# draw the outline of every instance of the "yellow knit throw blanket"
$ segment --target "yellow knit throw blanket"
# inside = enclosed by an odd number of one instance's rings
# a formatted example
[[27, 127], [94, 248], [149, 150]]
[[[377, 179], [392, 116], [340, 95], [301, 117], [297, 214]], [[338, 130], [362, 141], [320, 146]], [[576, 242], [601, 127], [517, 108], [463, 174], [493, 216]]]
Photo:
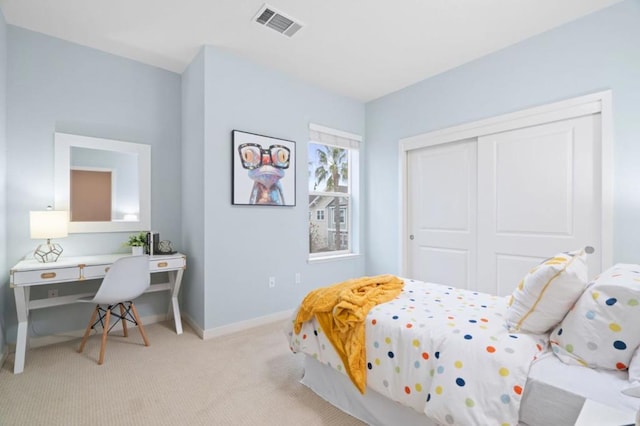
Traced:
[[314, 314], [328, 338], [341, 358], [348, 375], [360, 392], [364, 394], [366, 386], [365, 319], [370, 309], [376, 305], [392, 300], [402, 291], [404, 281], [392, 275], [387, 274], [370, 277], [361, 277], [311, 291], [304, 299], [301, 304], [294, 323], [294, 333], [299, 334], [303, 322], [310, 320]]

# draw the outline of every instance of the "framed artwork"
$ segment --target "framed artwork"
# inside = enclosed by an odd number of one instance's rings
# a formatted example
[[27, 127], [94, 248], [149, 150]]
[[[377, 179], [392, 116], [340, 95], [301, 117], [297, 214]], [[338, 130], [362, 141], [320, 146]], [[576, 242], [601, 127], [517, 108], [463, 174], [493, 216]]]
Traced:
[[295, 206], [295, 142], [241, 131], [232, 130], [233, 157], [232, 180], [232, 204], [239, 205]]

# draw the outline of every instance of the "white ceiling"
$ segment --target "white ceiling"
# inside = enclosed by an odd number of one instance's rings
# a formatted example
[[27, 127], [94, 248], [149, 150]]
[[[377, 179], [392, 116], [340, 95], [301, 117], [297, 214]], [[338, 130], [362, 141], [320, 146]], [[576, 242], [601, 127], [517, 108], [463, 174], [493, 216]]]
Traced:
[[0, 6], [8, 23], [181, 73], [203, 45], [217, 46], [327, 89], [361, 101], [369, 101], [613, 4], [622, 0], [268, 0], [268, 4], [280, 12], [302, 22], [305, 26], [291, 39], [270, 29], [254, 23], [252, 19], [265, 2], [258, 0], [0, 0]]

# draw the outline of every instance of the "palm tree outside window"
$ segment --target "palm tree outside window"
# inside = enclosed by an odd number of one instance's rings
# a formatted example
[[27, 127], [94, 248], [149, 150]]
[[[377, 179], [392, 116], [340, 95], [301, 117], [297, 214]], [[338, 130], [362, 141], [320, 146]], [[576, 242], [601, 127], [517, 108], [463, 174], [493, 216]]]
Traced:
[[354, 168], [353, 160], [357, 158], [358, 141], [349, 140], [346, 144], [342, 138], [323, 132], [315, 132], [311, 129], [311, 140], [308, 145], [309, 201], [309, 212], [316, 212], [310, 216], [309, 227], [309, 249], [310, 257], [320, 257], [352, 253], [353, 231], [351, 227], [352, 201], [352, 194], [353, 189], [351, 175]]

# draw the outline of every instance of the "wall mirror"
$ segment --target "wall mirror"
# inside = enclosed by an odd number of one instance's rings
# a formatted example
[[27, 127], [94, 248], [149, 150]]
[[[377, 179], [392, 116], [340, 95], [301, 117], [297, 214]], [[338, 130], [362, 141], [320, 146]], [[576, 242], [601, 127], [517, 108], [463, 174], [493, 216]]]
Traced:
[[55, 132], [55, 210], [70, 210], [69, 233], [110, 232], [124, 232], [150, 229], [150, 146], [141, 144]]

